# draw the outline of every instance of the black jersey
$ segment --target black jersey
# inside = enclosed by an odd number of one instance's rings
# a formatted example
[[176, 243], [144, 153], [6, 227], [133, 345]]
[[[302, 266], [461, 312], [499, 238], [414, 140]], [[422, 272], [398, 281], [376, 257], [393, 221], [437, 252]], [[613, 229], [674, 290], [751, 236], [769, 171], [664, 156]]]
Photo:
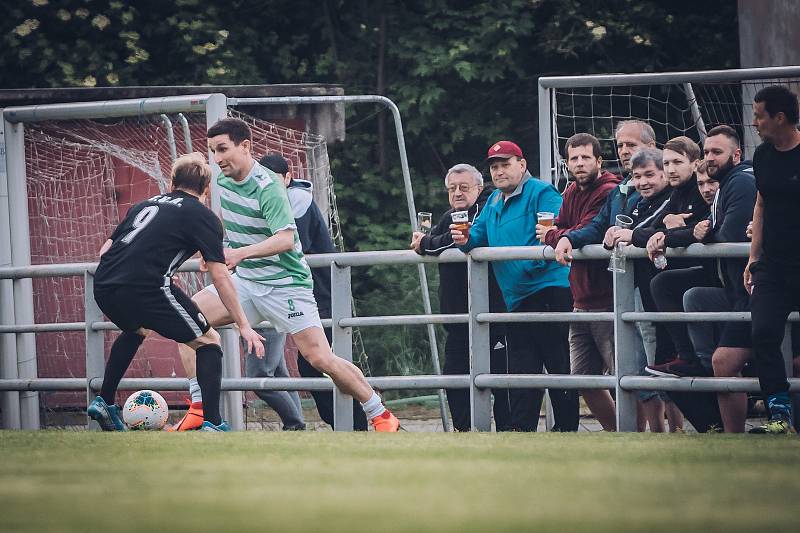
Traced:
[[206, 262], [225, 262], [222, 244], [222, 227], [218, 218], [193, 195], [180, 191], [159, 195], [133, 206], [111, 235], [112, 245], [101, 258], [95, 277], [95, 286], [102, 289], [123, 286], [155, 289], [170, 284], [171, 277], [182, 263], [199, 250]]
[[797, 244], [797, 240], [800, 235], [800, 164], [800, 145], [791, 150], [780, 152], [770, 143], [764, 142], [755, 151], [753, 163], [757, 189], [763, 199], [762, 250], [764, 258], [773, 263], [800, 270], [800, 248]]

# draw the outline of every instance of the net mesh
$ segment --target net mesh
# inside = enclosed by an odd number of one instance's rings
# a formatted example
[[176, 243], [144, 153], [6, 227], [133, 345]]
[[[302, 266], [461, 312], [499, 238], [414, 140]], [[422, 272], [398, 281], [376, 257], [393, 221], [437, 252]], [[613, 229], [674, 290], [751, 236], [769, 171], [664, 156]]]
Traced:
[[[34, 123], [26, 125], [25, 149], [32, 265], [95, 261], [99, 248], [130, 207], [136, 203], [167, 189], [173, 150], [179, 154], [191, 151], [205, 151], [207, 126], [204, 113], [185, 115], [189, 138], [188, 142], [179, 117], [172, 117], [172, 124], [158, 116], [107, 120], [81, 120]], [[318, 193], [314, 197], [322, 211], [328, 215], [330, 229], [340, 250], [343, 246], [326, 144], [323, 137], [271, 123], [231, 109], [230, 116], [246, 120], [253, 130], [254, 155], [277, 151], [286, 158], [295, 177], [312, 181]], [[83, 278], [34, 278], [34, 306], [37, 323], [80, 322], [84, 319]], [[37, 358], [40, 377], [85, 377], [85, 341], [83, 332], [37, 333]], [[175, 343], [156, 337], [148, 339], [128, 372], [128, 377], [165, 377], [183, 375]], [[44, 425], [61, 425], [64, 409], [80, 409], [85, 406], [84, 393], [52, 392], [41, 394]], [[176, 282], [191, 294], [204, 285], [200, 274], [181, 273]], [[106, 354], [117, 333], [108, 332], [106, 336]], [[174, 405], [183, 394], [167, 393], [168, 401]], [[174, 143], [171, 147], [167, 129], [173, 124]], [[367, 366], [366, 354], [360, 348], [361, 364]]]
[[620, 172], [614, 140], [614, 130], [619, 121], [635, 119], [646, 121], [652, 126], [656, 134], [658, 146], [679, 135], [685, 135], [700, 143], [706, 132], [716, 125], [725, 124], [735, 127], [742, 140], [744, 157], [751, 157], [760, 140], [752, 125], [752, 100], [757, 91], [766, 86], [776, 84], [788, 84], [797, 89], [800, 79], [795, 78], [723, 83], [689, 83], [640, 86], [582, 87], [554, 90], [554, 105], [551, 110], [551, 122], [554, 133], [552, 150], [559, 182], [564, 184], [568, 175], [563, 157], [565, 141], [575, 133], [590, 133], [600, 140], [606, 168], [614, 172]]

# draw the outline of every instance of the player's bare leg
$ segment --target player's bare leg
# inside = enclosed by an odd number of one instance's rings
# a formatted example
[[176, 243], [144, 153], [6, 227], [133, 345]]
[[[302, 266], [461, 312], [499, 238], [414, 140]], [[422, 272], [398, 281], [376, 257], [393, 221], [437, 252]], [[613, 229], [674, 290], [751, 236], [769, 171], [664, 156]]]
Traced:
[[333, 353], [322, 328], [316, 327], [310, 327], [291, 335], [299, 351], [314, 368], [328, 375], [342, 392], [351, 396], [360, 402], [368, 418], [376, 431], [385, 432], [396, 432], [399, 428], [399, 422], [395, 416], [384, 407], [380, 399], [367, 381], [360, 369], [350, 362], [338, 357]]
[[[181, 360], [187, 376], [190, 381], [190, 393], [192, 397], [192, 401], [187, 412], [182, 419], [171, 428], [172, 431], [185, 431], [199, 429], [202, 425], [205, 419], [201, 392], [202, 388], [197, 378], [197, 355], [196, 350], [202, 344], [195, 344], [201, 341], [202, 337], [187, 344], [179, 344], [179, 351]], [[191, 297], [213, 328], [231, 324], [233, 319], [217, 294], [207, 290], [203, 290]], [[220, 343], [219, 334], [212, 330], [217, 337], [217, 343]]]

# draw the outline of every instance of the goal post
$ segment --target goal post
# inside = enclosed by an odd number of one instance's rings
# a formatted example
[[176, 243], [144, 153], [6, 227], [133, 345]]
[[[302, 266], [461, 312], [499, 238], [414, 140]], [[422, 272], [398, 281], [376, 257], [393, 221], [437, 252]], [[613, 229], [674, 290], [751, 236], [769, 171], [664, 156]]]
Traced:
[[[227, 115], [226, 97], [222, 94], [201, 95], [161, 97], [67, 104], [53, 104], [4, 108], [3, 113], [3, 130], [6, 152], [6, 172], [1, 174], [0, 190], [7, 191], [7, 212], [10, 223], [1, 230], [6, 233], [1, 240], [9, 245], [3, 255], [9, 254], [11, 266], [22, 267], [31, 266], [31, 256], [26, 165], [25, 123], [87, 119], [103, 119], [177, 113], [205, 113], [208, 126]], [[16, 376], [5, 376], [11, 371], [5, 364], [3, 377], [34, 378], [38, 376], [35, 335], [31, 333], [15, 333], [17, 359]], [[33, 284], [30, 278], [14, 280], [11, 287], [13, 298], [13, 323], [17, 325], [35, 324]], [[26, 391], [19, 394], [19, 424], [22, 429], [38, 429], [40, 425], [38, 393]], [[212, 205], [218, 205], [218, 192], [212, 187]], [[103, 353], [90, 355], [100, 359], [100, 369], [103, 362]], [[8, 361], [9, 357], [4, 343], [3, 361]], [[86, 365], [96, 369], [98, 365]]]
[[607, 167], [614, 171], [617, 157], [613, 137], [614, 126], [622, 120], [640, 119], [649, 122], [656, 132], [658, 146], [677, 135], [686, 135], [701, 143], [707, 129], [720, 124], [732, 125], [741, 136], [744, 156], [749, 158], [760, 141], [751, 123], [753, 97], [760, 88], [773, 84], [788, 84], [796, 90], [800, 85], [800, 66], [774, 67], [686, 72], [541, 77], [538, 84], [540, 177], [554, 184], [567, 178], [562, 152], [566, 139], [576, 133], [591, 133], [600, 140]]

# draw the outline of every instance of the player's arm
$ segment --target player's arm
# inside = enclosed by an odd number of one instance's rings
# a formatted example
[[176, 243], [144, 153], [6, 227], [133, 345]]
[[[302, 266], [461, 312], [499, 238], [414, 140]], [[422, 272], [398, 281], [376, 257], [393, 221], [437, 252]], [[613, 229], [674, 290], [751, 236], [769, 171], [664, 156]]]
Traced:
[[225, 251], [226, 264], [229, 269], [233, 269], [242, 261], [247, 259], [272, 256], [292, 250], [294, 246], [294, 228], [286, 228], [276, 233], [263, 241], [259, 243], [237, 248], [226, 248]]
[[222, 302], [231, 315], [234, 321], [240, 330], [240, 334], [246, 344], [249, 353], [255, 349], [256, 357], [263, 358], [264, 354], [263, 337], [261, 336], [252, 329], [238, 300], [237, 293], [230, 276], [228, 269], [223, 263], [211, 261], [206, 263], [209, 274]]
[[744, 271], [744, 285], [748, 293], [752, 293], [752, 275], [750, 271], [751, 266], [754, 262], [758, 261], [762, 253], [763, 225], [763, 199], [759, 191], [756, 197], [752, 221], [752, 240], [750, 248], [750, 252], [747, 265]]

